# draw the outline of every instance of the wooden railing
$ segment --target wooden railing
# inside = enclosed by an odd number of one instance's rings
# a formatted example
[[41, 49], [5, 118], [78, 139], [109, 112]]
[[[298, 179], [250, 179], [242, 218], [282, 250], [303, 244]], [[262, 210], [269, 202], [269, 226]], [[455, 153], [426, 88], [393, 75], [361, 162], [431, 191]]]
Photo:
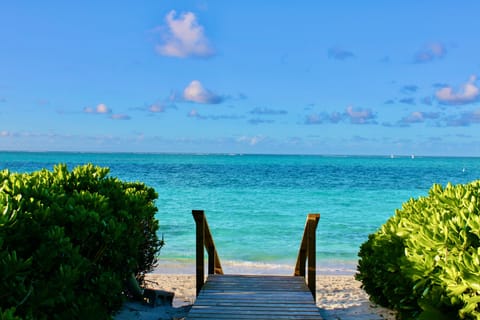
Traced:
[[308, 214], [303, 236], [300, 247], [295, 268], [294, 275], [297, 276], [301, 276], [305, 278], [306, 272], [306, 262], [308, 259], [308, 276], [306, 280], [308, 286], [313, 296], [314, 300], [316, 299], [316, 231], [318, 223], [320, 218], [320, 214]]
[[204, 253], [206, 248], [208, 258], [208, 274], [223, 274], [222, 268], [218, 254], [216, 250], [214, 242], [203, 210], [191, 210], [196, 224], [196, 291], [197, 297], [204, 284], [205, 278], [205, 270]]
[[[208, 274], [224, 274], [217, 251], [203, 210], [193, 210], [192, 212], [196, 225], [196, 294], [199, 294], [205, 282], [205, 261], [204, 254], [206, 249], [208, 257]], [[315, 300], [316, 294], [316, 230], [320, 218], [320, 214], [308, 214], [306, 223], [295, 267], [294, 276], [301, 276], [305, 278], [307, 262], [308, 260], [308, 271], [306, 281], [308, 287]]]

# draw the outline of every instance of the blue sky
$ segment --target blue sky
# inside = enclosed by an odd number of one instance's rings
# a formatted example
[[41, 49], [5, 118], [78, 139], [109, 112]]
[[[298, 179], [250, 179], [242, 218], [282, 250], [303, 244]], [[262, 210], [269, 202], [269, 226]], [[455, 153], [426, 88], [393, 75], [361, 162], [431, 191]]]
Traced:
[[344, 154], [480, 156], [480, 44], [478, 40], [480, 1], [207, 1], [7, 1], [0, 2], [0, 150], [57, 151], [249, 153]]

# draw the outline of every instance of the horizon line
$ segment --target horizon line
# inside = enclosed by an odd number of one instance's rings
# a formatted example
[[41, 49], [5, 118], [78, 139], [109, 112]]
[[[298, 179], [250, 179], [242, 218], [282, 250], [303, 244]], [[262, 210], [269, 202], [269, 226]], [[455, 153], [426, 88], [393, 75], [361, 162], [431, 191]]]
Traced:
[[89, 151], [45, 150], [0, 150], [0, 153], [54, 153], [77, 154], [132, 154], [155, 155], [192, 155], [205, 156], [209, 155], [224, 156], [301, 156], [324, 157], [382, 157], [395, 159], [396, 158], [416, 158], [480, 158], [480, 155], [450, 155], [406, 154], [346, 154], [330, 154], [326, 153], [322, 154], [308, 153], [253, 153], [231, 152], [170, 152], [166, 151], [158, 152], [136, 151]]

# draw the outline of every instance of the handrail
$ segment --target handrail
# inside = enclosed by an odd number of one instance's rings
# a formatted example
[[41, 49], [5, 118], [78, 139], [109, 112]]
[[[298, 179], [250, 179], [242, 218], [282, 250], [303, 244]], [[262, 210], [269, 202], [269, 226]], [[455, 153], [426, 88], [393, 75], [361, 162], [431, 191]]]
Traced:
[[306, 272], [306, 260], [308, 260], [308, 273], [307, 284], [313, 296], [314, 300], [316, 299], [316, 231], [318, 223], [320, 218], [320, 214], [308, 214], [306, 223], [295, 267], [294, 276], [301, 276], [305, 278]]
[[197, 297], [204, 284], [205, 279], [204, 260], [204, 250], [206, 249], [208, 257], [208, 274], [223, 274], [222, 268], [208, 224], [205, 214], [203, 210], [191, 210], [196, 224], [196, 291]]

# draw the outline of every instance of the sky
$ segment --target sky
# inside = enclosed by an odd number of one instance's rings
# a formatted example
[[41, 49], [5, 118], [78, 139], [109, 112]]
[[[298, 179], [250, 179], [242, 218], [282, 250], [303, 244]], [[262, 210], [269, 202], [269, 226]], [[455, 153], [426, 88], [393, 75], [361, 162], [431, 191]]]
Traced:
[[354, 155], [480, 156], [480, 44], [478, 40], [480, 1], [409, 0], [401, 1], [306, 1], [253, 1], [163, 0], [129, 1], [35, 1], [1, 0], [0, 5], [0, 150], [97, 152], [222, 153]]

